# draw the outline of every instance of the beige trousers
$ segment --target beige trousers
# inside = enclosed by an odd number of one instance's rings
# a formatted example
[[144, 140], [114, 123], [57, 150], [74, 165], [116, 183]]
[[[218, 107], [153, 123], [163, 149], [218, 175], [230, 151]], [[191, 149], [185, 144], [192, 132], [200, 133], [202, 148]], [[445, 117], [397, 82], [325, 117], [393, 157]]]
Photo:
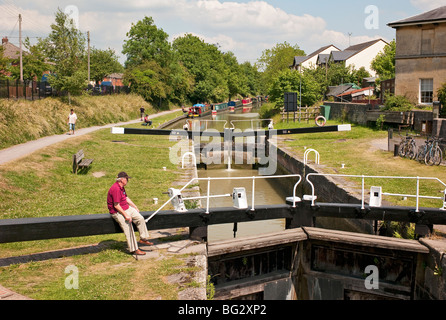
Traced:
[[[114, 213], [116, 214], [112, 214], [113, 219], [118, 222], [126, 237], [128, 246], [128, 250], [131, 252], [138, 250], [138, 245], [136, 240], [136, 236], [133, 227], [133, 225], [126, 222], [124, 216], [118, 213]], [[128, 207], [130, 208], [124, 211], [131, 216], [133, 222], [136, 226], [139, 232], [141, 240], [148, 240], [150, 236], [144, 219], [141, 214], [132, 207]]]

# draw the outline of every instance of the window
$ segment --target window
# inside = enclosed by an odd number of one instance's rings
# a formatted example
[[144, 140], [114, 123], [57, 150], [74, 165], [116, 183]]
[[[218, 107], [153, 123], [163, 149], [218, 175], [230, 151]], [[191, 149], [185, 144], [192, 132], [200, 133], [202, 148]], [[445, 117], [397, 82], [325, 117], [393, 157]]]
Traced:
[[432, 104], [433, 102], [433, 79], [421, 79], [420, 82], [420, 103], [425, 104]]

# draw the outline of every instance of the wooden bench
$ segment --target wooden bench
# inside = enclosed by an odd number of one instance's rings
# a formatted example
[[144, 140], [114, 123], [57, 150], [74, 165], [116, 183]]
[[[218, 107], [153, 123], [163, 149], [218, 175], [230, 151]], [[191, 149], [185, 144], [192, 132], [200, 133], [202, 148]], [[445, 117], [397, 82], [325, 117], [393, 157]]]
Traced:
[[84, 159], [84, 155], [85, 157], [83, 150], [81, 150], [76, 153], [76, 154], [73, 155], [73, 161], [72, 165], [73, 173], [77, 174], [79, 170], [86, 168], [87, 168], [92, 164], [93, 160], [94, 159]]

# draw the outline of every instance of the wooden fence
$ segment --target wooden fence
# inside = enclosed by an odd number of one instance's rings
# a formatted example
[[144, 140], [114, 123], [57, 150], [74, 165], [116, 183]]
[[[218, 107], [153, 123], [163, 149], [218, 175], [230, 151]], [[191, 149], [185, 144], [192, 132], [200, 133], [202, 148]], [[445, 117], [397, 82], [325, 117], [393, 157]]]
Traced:
[[298, 121], [305, 121], [309, 124], [310, 120], [314, 120], [319, 116], [321, 111], [320, 107], [312, 107], [304, 106], [306, 107], [301, 107], [299, 111], [293, 112], [285, 112], [282, 108], [281, 114], [282, 118], [282, 122], [287, 121], [291, 121], [291, 120], [295, 122]]

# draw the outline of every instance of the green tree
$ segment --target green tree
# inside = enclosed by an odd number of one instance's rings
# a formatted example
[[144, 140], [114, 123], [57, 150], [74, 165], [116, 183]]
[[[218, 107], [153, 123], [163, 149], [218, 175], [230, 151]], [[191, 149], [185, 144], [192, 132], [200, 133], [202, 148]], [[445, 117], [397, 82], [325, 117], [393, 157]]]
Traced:
[[371, 77], [371, 74], [363, 67], [361, 67], [361, 68], [357, 70], [355, 69], [352, 70], [352, 77], [353, 83], [357, 84], [358, 86], [362, 87], [363, 79]]
[[[54, 68], [52, 65], [47, 63], [45, 57], [44, 48], [41, 47], [41, 43], [34, 45], [30, 45], [30, 40], [27, 36], [24, 41], [24, 46], [28, 53], [22, 55], [23, 67], [23, 76], [24, 80], [32, 80], [35, 78], [40, 79], [45, 71], [50, 71]], [[20, 79], [20, 71], [19, 60], [17, 60], [11, 68], [11, 76], [16, 79]]]
[[136, 93], [142, 96], [145, 100], [161, 107], [160, 101], [167, 98], [171, 94], [172, 90], [167, 81], [168, 75], [167, 69], [160, 66], [156, 61], [152, 60], [153, 61], [146, 61], [132, 68], [126, 69], [124, 77], [125, 80], [131, 87], [132, 92]]
[[54, 64], [53, 72], [48, 79], [51, 86], [60, 91], [67, 91], [69, 100], [71, 104], [70, 94], [79, 94], [86, 85], [87, 79], [86, 67], [84, 63], [85, 49], [85, 36], [76, 28], [73, 20], [64, 13], [59, 8], [55, 15], [55, 23], [51, 24], [51, 32], [47, 38], [40, 38], [38, 42], [39, 48], [42, 48], [44, 54], [48, 60]]
[[227, 76], [227, 80], [229, 93], [229, 100], [232, 100], [232, 97], [237, 96], [238, 93], [243, 96], [247, 96], [251, 93], [248, 84], [248, 78], [244, 71], [244, 69], [239, 65], [237, 60], [235, 56], [231, 51], [223, 55], [223, 59], [225, 63], [228, 68]]
[[251, 64], [250, 62], [246, 62], [242, 64], [241, 63], [241, 67], [243, 71], [243, 72], [247, 79], [247, 84], [249, 91], [249, 93], [253, 95], [257, 95], [261, 93], [261, 74], [258, 70], [256, 66]]
[[320, 93], [320, 88], [318, 84], [311, 75], [294, 71], [287, 69], [289, 70], [282, 71], [274, 80], [269, 92], [270, 96], [270, 101], [275, 103], [277, 111], [284, 105], [284, 94], [288, 92], [297, 92], [299, 97], [299, 101], [301, 101], [303, 106], [311, 106], [324, 97]]
[[152, 103], [161, 105], [161, 101], [168, 103], [171, 102], [184, 104], [191, 93], [194, 83], [194, 78], [186, 67], [180, 62], [172, 49], [171, 45], [168, 41], [168, 35], [154, 24], [154, 20], [150, 17], [145, 17], [144, 19], [132, 25], [130, 30], [127, 34], [128, 39], [123, 46], [123, 53], [127, 58], [126, 62], [125, 81], [131, 84], [131, 90], [139, 94]]
[[172, 53], [170, 44], [168, 41], [168, 34], [156, 26], [152, 17], [146, 17], [142, 20], [131, 26], [130, 30], [127, 34], [128, 40], [124, 41], [123, 49], [122, 53], [126, 55], [127, 59], [125, 63], [126, 67], [132, 67], [143, 64], [146, 61], [156, 61], [161, 67], [165, 67], [170, 64], [172, 57]]
[[180, 63], [185, 66], [189, 73], [193, 76], [195, 85], [189, 97], [192, 103], [201, 102], [217, 102], [226, 101], [230, 93], [227, 77], [229, 69], [225, 64], [224, 55], [218, 49], [216, 45], [209, 44], [197, 37], [190, 34], [187, 34], [182, 37], [176, 38], [172, 45], [175, 55]]
[[9, 70], [9, 66], [10, 62], [8, 58], [4, 56], [4, 50], [3, 46], [0, 46], [0, 77], [4, 77], [7, 73]]
[[257, 60], [257, 66], [259, 70], [263, 71], [262, 84], [265, 90], [266, 90], [270, 87], [278, 73], [288, 69], [296, 56], [305, 56], [305, 52], [299, 48], [298, 44], [293, 46], [285, 42], [284, 43], [276, 44], [276, 46], [271, 49], [264, 50], [261, 57]]
[[316, 66], [312, 66], [314, 67], [306, 68], [302, 71], [305, 76], [313, 79], [317, 85], [317, 92], [320, 96], [324, 96], [328, 89], [329, 83], [331, 83], [331, 79], [328, 78], [328, 68], [323, 68]]
[[371, 64], [372, 69], [377, 72], [380, 81], [382, 81], [395, 78], [395, 62], [396, 48], [396, 44], [395, 39], [385, 47], [383, 52], [378, 54]]
[[118, 58], [114, 50], [111, 49], [103, 50], [92, 47], [90, 53], [90, 79], [97, 82], [102, 80], [108, 75], [114, 73], [122, 73], [124, 70], [123, 66], [119, 63]]
[[354, 68], [351, 66], [346, 66], [345, 63], [329, 63], [328, 70], [327, 81], [327, 85], [330, 86], [335, 86], [347, 83], [355, 83], [356, 81], [354, 74]]
[[193, 91], [194, 84], [195, 84], [193, 76], [189, 72], [182, 64], [175, 60], [171, 64], [169, 67], [170, 69], [169, 83], [172, 88], [172, 93], [169, 100], [175, 103], [183, 105], [186, 104], [189, 99], [189, 97]]
[[442, 116], [445, 116], [446, 114], [446, 82], [440, 86], [440, 87], [437, 92], [438, 98], [438, 99], [441, 103], [442, 109]]

